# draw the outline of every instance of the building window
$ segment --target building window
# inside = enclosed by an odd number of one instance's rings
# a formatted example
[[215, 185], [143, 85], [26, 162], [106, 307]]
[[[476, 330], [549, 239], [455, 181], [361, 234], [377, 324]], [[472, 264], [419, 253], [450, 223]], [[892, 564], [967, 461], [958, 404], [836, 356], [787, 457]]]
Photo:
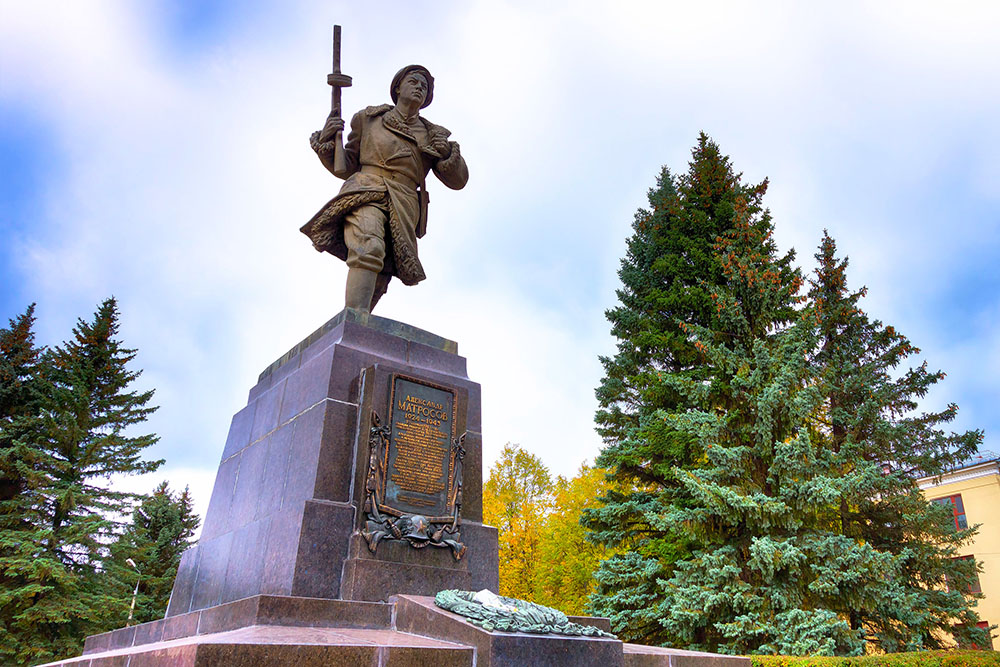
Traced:
[[987, 643], [983, 646], [979, 646], [974, 641], [967, 644], [963, 642], [959, 642], [958, 648], [962, 649], [985, 650], [993, 650], [992, 637], [989, 632], [989, 627], [990, 625], [988, 621], [981, 621], [977, 623], [977, 627], [986, 631]]
[[[973, 570], [972, 581], [970, 585], [963, 593], [968, 594], [977, 594], [982, 592], [981, 586], [978, 575], [978, 571]], [[969, 560], [974, 562], [974, 555], [968, 555], [966, 556], [957, 557], [952, 560]], [[951, 583], [946, 580], [949, 590], [952, 589]]]
[[962, 500], [961, 494], [958, 494], [950, 496], [931, 500], [932, 503], [943, 505], [950, 505], [953, 515], [956, 530], [963, 530], [968, 528], [968, 525]]

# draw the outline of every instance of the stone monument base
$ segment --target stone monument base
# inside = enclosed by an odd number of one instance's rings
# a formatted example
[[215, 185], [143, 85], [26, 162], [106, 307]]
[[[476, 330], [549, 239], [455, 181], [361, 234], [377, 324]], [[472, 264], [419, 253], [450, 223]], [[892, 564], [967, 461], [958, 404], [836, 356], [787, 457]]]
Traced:
[[[449, 612], [437, 608], [432, 597], [397, 595], [385, 603], [282, 596], [259, 595], [87, 638], [83, 656], [52, 664], [79, 667], [199, 667], [204, 666], [249, 667], [334, 665], [376, 667], [389, 666], [480, 667], [562, 666], [640, 667], [749, 667], [750, 659], [628, 644], [614, 639], [488, 632]], [[610, 629], [606, 618], [570, 617], [574, 622]]]
[[[623, 667], [697, 665], [749, 667], [748, 659], [629, 645], [614, 639], [487, 632], [436, 606], [431, 596], [444, 589], [498, 591], [498, 530], [482, 523], [481, 397], [479, 385], [469, 379], [455, 342], [402, 323], [346, 309], [265, 369], [249, 393], [247, 406], [234, 415], [199, 543], [183, 554], [165, 618], [88, 637], [82, 657], [52, 664], [94, 667], [199, 666], [253, 667], [287, 665], [498, 667], [530, 665]], [[609, 631], [607, 619], [570, 618]]]

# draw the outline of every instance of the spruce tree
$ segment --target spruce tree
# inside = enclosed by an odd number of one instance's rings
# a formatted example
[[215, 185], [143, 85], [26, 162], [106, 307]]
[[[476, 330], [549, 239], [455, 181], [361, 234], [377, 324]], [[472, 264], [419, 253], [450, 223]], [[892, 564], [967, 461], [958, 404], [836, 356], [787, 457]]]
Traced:
[[660, 644], [668, 639], [655, 612], [656, 602], [663, 599], [654, 582], [668, 575], [676, 561], [689, 554], [689, 537], [682, 528], [650, 519], [662, 515], [673, 503], [684, 503], [688, 492], [675, 480], [674, 468], [699, 466], [704, 454], [698, 441], [657, 416], [687, 405], [688, 398], [659, 379], [664, 372], [707, 381], [709, 371], [689, 334], [678, 328], [681, 322], [711, 326], [719, 314], [710, 294], [728, 280], [714, 248], [718, 238], [735, 226], [737, 202], [741, 202], [746, 216], [758, 222], [770, 220], [761, 203], [768, 184], [746, 185], [714, 142], [701, 133], [686, 173], [676, 176], [664, 167], [648, 197], [649, 208], [637, 211], [619, 273], [623, 285], [617, 292], [619, 305], [605, 312], [618, 343], [615, 356], [601, 358], [606, 373], [596, 392], [600, 406], [596, 419], [605, 446], [595, 465], [608, 469], [616, 488], [603, 497], [603, 507], [587, 509], [583, 519], [593, 540], [619, 553], [603, 562], [597, 574], [600, 587], [592, 599], [591, 611], [610, 616], [619, 633], [629, 640]]
[[692, 500], [671, 505], [656, 519], [665, 525], [683, 526], [697, 544], [688, 557], [678, 562], [662, 583], [657, 615], [670, 645], [729, 653], [826, 653], [854, 651], [854, 638], [836, 613], [824, 607], [823, 594], [840, 583], [838, 567], [826, 567], [832, 557], [856, 558], [869, 569], [858, 573], [861, 577], [881, 577], [877, 566], [820, 526], [816, 514], [825, 506], [830, 489], [822, 454], [811, 435], [811, 419], [822, 398], [811, 378], [810, 354], [816, 340], [808, 313], [797, 309], [802, 278], [792, 264], [794, 253], [778, 256], [769, 219], [754, 219], [738, 201], [734, 229], [723, 235], [715, 249], [727, 282], [710, 293], [719, 316], [711, 326], [681, 322], [709, 369], [707, 381], [681, 373], [664, 372], [659, 380], [688, 399], [675, 409], [659, 411], [658, 418], [697, 441], [706, 458], [699, 467], [674, 467], [673, 474]]
[[813, 307], [819, 339], [814, 361], [825, 403], [817, 415], [817, 436], [828, 451], [832, 468], [838, 471], [836, 498], [828, 513], [833, 530], [895, 560], [892, 576], [899, 588], [890, 592], [876, 585], [860, 594], [841, 597], [838, 610], [854, 631], [863, 632], [870, 645], [889, 652], [942, 647], [949, 631], [962, 643], [986, 644], [975, 627], [978, 619], [969, 607], [973, 596], [962, 595], [970, 588], [975, 562], [955, 558], [958, 549], [973, 533], [972, 529], [957, 531], [950, 514], [927, 502], [916, 485], [915, 478], [940, 474], [975, 454], [983, 432], [945, 433], [940, 428], [954, 419], [958, 408], [953, 404], [938, 412], [917, 413], [917, 400], [945, 376], [942, 372], [929, 372], [926, 362], [900, 373], [897, 369], [919, 350], [894, 328], [869, 319], [859, 305], [867, 290], [848, 291], [845, 260], [837, 260], [835, 242], [826, 232], [816, 256], [818, 266], [809, 295]]
[[41, 351], [35, 346], [33, 329], [35, 305], [31, 304], [22, 315], [9, 321], [9, 328], [0, 329], [0, 516], [7, 516], [11, 513], [4, 510], [4, 504], [14, 499], [24, 490], [30, 467], [19, 432], [24, 426], [25, 419], [38, 413], [40, 409], [40, 396], [37, 375], [38, 364]]
[[52, 641], [41, 647], [35, 646], [34, 625], [39, 617], [35, 603], [46, 586], [59, 585], [63, 571], [48, 558], [39, 546], [46, 536], [48, 527], [31, 511], [40, 490], [45, 487], [46, 477], [39, 465], [45, 457], [34, 438], [46, 404], [46, 385], [42, 380], [43, 351], [35, 346], [33, 304], [19, 317], [10, 321], [9, 328], [0, 330], [0, 659], [5, 663], [25, 664], [39, 661], [72, 650], [66, 647], [50, 650]]
[[637, 550], [612, 559], [597, 573], [603, 589], [594, 599], [613, 609], [615, 585], [630, 590], [632, 607], [619, 615], [664, 644], [725, 653], [860, 654], [868, 647], [889, 651], [935, 648], [950, 631], [961, 642], [983, 642], [967, 590], [975, 564], [952, 559], [971, 531], [956, 532], [946, 512], [922, 499], [913, 476], [939, 472], [975, 452], [981, 433], [945, 434], [938, 427], [954, 418], [955, 408], [915, 416], [916, 401], [942, 376], [921, 365], [895, 377], [892, 370], [917, 350], [893, 329], [868, 320], [857, 305], [860, 295], [846, 292], [845, 263], [835, 261], [832, 240], [826, 239], [819, 255], [820, 267], [805, 305], [798, 293], [803, 282], [790, 253], [778, 256], [769, 219], [755, 217], [737, 199], [734, 226], [714, 247], [725, 279], [708, 292], [718, 314], [709, 324], [679, 323], [700, 358], [699, 371], [659, 372], [656, 380], [681, 399], [671, 408], [658, 409], [649, 419], [691, 439], [702, 460], [672, 466], [672, 481], [681, 489], [645, 518], [654, 529], [684, 531], [687, 555], [678, 551], [669, 569]]
[[0, 593], [0, 655], [8, 662], [25, 664], [76, 654], [85, 635], [106, 629], [108, 615], [121, 606], [101, 567], [116, 526], [115, 517], [127, 514], [136, 495], [108, 489], [107, 480], [111, 475], [145, 473], [156, 469], [163, 461], [143, 461], [142, 451], [157, 440], [154, 435], [130, 435], [128, 430], [142, 423], [155, 408], [147, 406], [153, 391], [138, 392], [129, 390], [139, 373], [128, 368], [136, 353], [118, 342], [118, 310], [113, 298], [102, 303], [91, 322], [79, 320], [72, 340], [39, 356], [34, 375], [39, 407], [15, 421], [13, 427], [25, 473], [23, 490], [5, 505], [5, 514], [21, 518], [17, 526], [7, 521], [0, 536], [4, 572], [14, 584]]
[[[131, 522], [111, 546], [111, 557], [105, 564], [105, 568], [119, 588], [117, 598], [127, 600], [138, 578], [138, 591], [132, 623], [136, 624], [158, 619], [164, 616], [182, 553], [193, 544], [192, 538], [201, 520], [193, 511], [193, 502], [187, 487], [177, 495], [170, 491], [168, 484], [165, 480], [134, 509]], [[124, 625], [127, 619], [124, 615], [116, 625]], [[134, 568], [127, 560], [134, 562]]]

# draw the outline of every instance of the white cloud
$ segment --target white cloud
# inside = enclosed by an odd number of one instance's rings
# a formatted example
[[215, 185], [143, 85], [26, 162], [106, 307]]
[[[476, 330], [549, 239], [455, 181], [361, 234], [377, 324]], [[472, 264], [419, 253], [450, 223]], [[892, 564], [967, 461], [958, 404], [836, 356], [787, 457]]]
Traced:
[[[939, 331], [925, 300], [945, 290], [972, 250], [1000, 249], [997, 215], [957, 218], [912, 206], [959, 163], [970, 187], [955, 196], [982, 197], [980, 211], [997, 204], [1000, 92], [987, 84], [1000, 52], [991, 30], [998, 10], [986, 3], [958, 11], [920, 3], [844, 4], [826, 7], [773, 3], [624, 3], [614, 12], [595, 2], [559, 7], [534, 3], [473, 3], [399, 12], [304, 2], [220, 30], [210, 45], [177, 52], [162, 7], [149, 15], [133, 3], [5, 3], [0, 31], [0, 102], [31, 110], [45, 124], [55, 147], [45, 203], [21, 251], [25, 283], [39, 300], [43, 340], [66, 337], [73, 320], [112, 292], [120, 298], [125, 342], [139, 349], [144, 386], [156, 387], [160, 410], [150, 424], [163, 438], [156, 450], [180, 476], [213, 475], [229, 423], [261, 369], [341, 309], [344, 270], [337, 261], [314, 252], [297, 230], [339, 187], [307, 148], [307, 135], [322, 124], [328, 105], [329, 25], [344, 24], [343, 68], [356, 82], [344, 95], [345, 113], [385, 100], [389, 78], [402, 63], [424, 62], [439, 82], [428, 117], [451, 128], [470, 164], [473, 179], [461, 193], [432, 186], [431, 230], [420, 248], [430, 277], [417, 289], [394, 285], [377, 312], [457, 340], [473, 379], [483, 384], [486, 466], [508, 440], [535, 452], [557, 473], [570, 474], [600, 447], [592, 423], [600, 371], [597, 355], [614, 349], [601, 313], [613, 304], [615, 274], [632, 218], [662, 163], [682, 172], [698, 129], [710, 133], [752, 182], [770, 175], [778, 241], [807, 265], [826, 226], [852, 260], [851, 284], [871, 286], [868, 308], [905, 332], [952, 373], [946, 384], [997, 398], [998, 387], [978, 375], [998, 346], [985, 333], [957, 346]], [[1000, 426], [982, 407], [968, 410], [985, 424]], [[992, 261], [979, 270], [995, 277]], [[208, 493], [191, 486], [202, 503]]]

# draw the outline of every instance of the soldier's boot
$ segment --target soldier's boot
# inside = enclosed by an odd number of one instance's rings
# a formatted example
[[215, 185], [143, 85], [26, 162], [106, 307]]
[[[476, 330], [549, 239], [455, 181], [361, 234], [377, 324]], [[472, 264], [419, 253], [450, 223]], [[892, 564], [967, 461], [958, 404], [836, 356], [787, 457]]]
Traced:
[[371, 270], [360, 268], [349, 268], [346, 284], [345, 297], [345, 307], [370, 313], [378, 274]]
[[389, 283], [392, 279], [392, 275], [387, 273], [379, 273], [376, 280], [373, 294], [370, 306], [370, 312], [373, 311], [375, 306], [380, 299], [387, 291]]

